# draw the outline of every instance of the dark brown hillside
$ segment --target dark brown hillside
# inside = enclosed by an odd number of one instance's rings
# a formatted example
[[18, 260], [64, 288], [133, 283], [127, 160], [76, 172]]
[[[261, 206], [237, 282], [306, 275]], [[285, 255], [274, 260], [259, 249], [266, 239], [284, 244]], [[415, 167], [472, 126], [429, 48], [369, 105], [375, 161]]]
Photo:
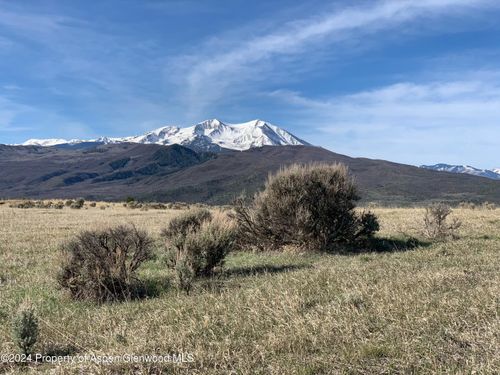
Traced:
[[243, 191], [251, 193], [260, 188], [267, 175], [283, 165], [294, 163], [307, 163], [312, 161], [341, 162], [347, 165], [357, 180], [364, 200], [398, 204], [417, 203], [432, 200], [446, 200], [456, 202], [467, 200], [500, 202], [500, 182], [468, 175], [432, 171], [386, 161], [361, 158], [352, 158], [313, 146], [271, 146], [240, 152], [233, 151], [217, 154], [200, 154], [181, 146], [167, 146], [132, 144], [114, 144], [82, 150], [34, 147], [0, 146], [0, 198], [61, 198], [83, 196], [90, 199], [121, 200], [128, 196], [150, 200], [227, 203]]
[[117, 144], [113, 145], [103, 145], [87, 149], [64, 149], [52, 147], [46, 148], [34, 146], [26, 147], [0, 145], [0, 197], [60, 198], [80, 196], [99, 199], [118, 199], [142, 189], [144, 181], [153, 175], [159, 179], [181, 169], [203, 162], [215, 156], [207, 153], [197, 153], [187, 148], [175, 145], [168, 147], [153, 145], [131, 144]]
[[283, 146], [281, 147], [265, 147], [248, 151], [223, 154], [212, 160], [172, 174], [168, 179], [169, 188], [160, 193], [160, 189], [152, 196], [160, 199], [176, 199], [190, 201], [192, 196], [208, 202], [221, 203], [226, 202], [243, 190], [252, 192], [261, 187], [269, 172], [277, 170], [280, 166], [292, 163], [307, 163], [312, 161], [339, 162], [348, 165], [359, 185], [364, 201], [374, 201], [399, 204], [408, 203], [415, 203], [432, 200], [446, 200], [456, 202], [467, 200], [480, 201], [488, 200], [500, 203], [500, 182], [474, 176], [431, 171], [412, 166], [385, 161], [362, 158], [353, 158], [316, 147], [308, 146]]

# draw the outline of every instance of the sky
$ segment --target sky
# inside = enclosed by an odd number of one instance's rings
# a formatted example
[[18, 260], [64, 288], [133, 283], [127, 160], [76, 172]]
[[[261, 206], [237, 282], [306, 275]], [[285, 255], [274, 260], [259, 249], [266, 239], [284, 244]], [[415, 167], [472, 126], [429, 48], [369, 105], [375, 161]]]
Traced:
[[500, 1], [494, 0], [356, 0], [344, 1], [178, 0], [164, 1], [142, 0], [62, 1], [40, 0], [0, 1], [0, 143], [20, 143], [29, 138], [86, 138], [135, 135], [166, 125], [188, 126], [212, 117], [231, 124], [262, 118], [313, 144], [346, 155], [389, 160], [416, 165], [438, 163], [467, 164], [483, 168], [500, 168]]

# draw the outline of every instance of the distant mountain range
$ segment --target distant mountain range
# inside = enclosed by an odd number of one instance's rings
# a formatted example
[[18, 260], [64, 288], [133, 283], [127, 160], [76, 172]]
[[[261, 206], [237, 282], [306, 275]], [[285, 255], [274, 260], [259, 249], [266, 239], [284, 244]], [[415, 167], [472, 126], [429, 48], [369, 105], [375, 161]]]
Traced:
[[229, 150], [222, 152], [199, 152], [176, 144], [168, 146], [154, 144], [116, 143], [84, 148], [67, 148], [32, 146], [14, 146], [0, 145], [0, 198], [72, 198], [81, 197], [94, 200], [124, 200], [128, 195], [140, 200], [199, 202], [218, 204], [229, 203], [243, 192], [250, 195], [263, 187], [266, 177], [283, 166], [294, 163], [326, 162], [331, 163], [338, 162], [347, 165], [355, 178], [364, 201], [396, 204], [415, 204], [432, 201], [447, 201], [451, 202], [472, 201], [478, 202], [485, 201], [500, 203], [500, 182], [465, 174], [444, 173], [392, 162], [350, 157], [312, 146], [272, 146], [254, 147], [244, 151]]
[[490, 170], [486, 169], [479, 169], [471, 166], [465, 165], [452, 165], [446, 164], [440, 163], [442, 164], [428, 165], [422, 165], [421, 168], [437, 171], [453, 173], [468, 174], [487, 178], [496, 180], [500, 180], [500, 168]]
[[[288, 146], [311, 145], [287, 131], [279, 127], [262, 120], [255, 120], [238, 124], [225, 123], [217, 119], [209, 119], [188, 127], [166, 126], [147, 132], [141, 135], [112, 138], [108, 137], [87, 140], [75, 139], [71, 140], [61, 139], [29, 139], [21, 145], [30, 146], [54, 147], [64, 149], [86, 149], [102, 145], [126, 143], [153, 144], [167, 146], [176, 144], [181, 145], [197, 152], [221, 152], [231, 150], [242, 151], [265, 146]], [[474, 175], [500, 181], [500, 168], [491, 170], [478, 169], [470, 166], [442, 164], [422, 165], [421, 168], [435, 171]]]
[[212, 151], [217, 152], [227, 150], [236, 150], [241, 151], [264, 146], [307, 145], [309, 144], [284, 130], [263, 120], [255, 120], [238, 124], [228, 124], [216, 119], [210, 119], [189, 127], [168, 126], [159, 128], [141, 135], [118, 138], [110, 138], [106, 137], [90, 140], [40, 139], [30, 139], [23, 143], [24, 146], [41, 146], [45, 147], [54, 146], [61, 148], [87, 148], [105, 144], [132, 143], [166, 145], [178, 144], [196, 151]]
[[396, 204], [410, 204], [428, 201], [488, 201], [500, 203], [500, 180], [500, 170], [487, 171], [465, 166], [438, 165], [417, 167], [380, 160], [350, 157], [312, 146], [285, 130], [262, 120], [256, 120], [239, 124], [227, 124], [213, 118], [188, 127], [166, 126], [141, 135], [118, 138], [105, 137], [91, 140], [31, 139], [20, 145], [0, 145], [0, 198], [73, 198], [81, 196], [88, 199], [121, 200], [129, 196], [144, 200], [199, 202], [218, 204], [229, 203], [242, 192], [249, 194], [261, 189], [268, 174], [289, 163], [338, 162], [346, 164], [358, 182], [363, 200]]

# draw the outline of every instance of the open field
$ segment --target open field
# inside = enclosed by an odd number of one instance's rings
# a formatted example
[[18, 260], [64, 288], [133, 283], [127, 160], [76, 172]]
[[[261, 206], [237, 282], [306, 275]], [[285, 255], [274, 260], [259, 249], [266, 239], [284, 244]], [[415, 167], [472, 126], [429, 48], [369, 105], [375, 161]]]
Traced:
[[[217, 278], [199, 282], [189, 297], [173, 287], [173, 276], [164, 264], [159, 232], [179, 210], [131, 210], [114, 203], [104, 211], [98, 207], [79, 210], [31, 209], [10, 208], [4, 203], [0, 208], [0, 354], [17, 352], [11, 337], [10, 322], [20, 303], [29, 298], [34, 305], [40, 320], [40, 336], [36, 352], [78, 355], [100, 355], [192, 353], [195, 362], [163, 365], [153, 363], [75, 364], [33, 364], [24, 368], [20, 365], [0, 364], [0, 372], [14, 373], [40, 371], [58, 373], [160, 373], [164, 368], [171, 373], [218, 374], [222, 373], [267, 374], [404, 373], [494, 374], [500, 372], [500, 210], [456, 209], [453, 214], [463, 221], [460, 239], [452, 242], [428, 244], [400, 251], [351, 255], [335, 255], [284, 253], [235, 253], [230, 256], [224, 270]], [[151, 296], [144, 300], [98, 306], [91, 303], [71, 301], [55, 282], [59, 259], [58, 244], [84, 229], [99, 228], [120, 223], [132, 223], [152, 234], [158, 241], [156, 259], [147, 263], [140, 275], [148, 282]], [[381, 224], [380, 237], [399, 239], [409, 236], [419, 236], [424, 210], [376, 208]]]

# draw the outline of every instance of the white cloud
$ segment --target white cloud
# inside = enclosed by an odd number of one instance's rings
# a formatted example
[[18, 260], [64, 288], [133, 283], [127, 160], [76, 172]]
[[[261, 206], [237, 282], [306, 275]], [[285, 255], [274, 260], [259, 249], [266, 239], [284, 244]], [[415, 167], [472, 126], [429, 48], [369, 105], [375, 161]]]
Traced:
[[[56, 125], [60, 131], [68, 133], [70, 138], [84, 136], [121, 134], [132, 131], [142, 121], [153, 119], [167, 119], [168, 110], [165, 101], [164, 89], [160, 82], [162, 64], [157, 61], [164, 58], [153, 53], [158, 46], [153, 43], [154, 37], [132, 32], [127, 24], [103, 22], [100, 18], [86, 18], [80, 13], [70, 7], [47, 6], [43, 13], [37, 5], [0, 1], [0, 52], [14, 46], [23, 58], [18, 69], [23, 74], [21, 79], [36, 82], [35, 86], [23, 83], [23, 92], [9, 98], [12, 109], [17, 101], [20, 109], [25, 104], [32, 105], [38, 116], [32, 126], [37, 129], [38, 136], [53, 132]], [[3, 124], [12, 123], [13, 117], [18, 121], [26, 121], [28, 111], [11, 112], [3, 108]], [[2, 87], [4, 91], [14, 91], [16, 77], [4, 77], [6, 84]], [[47, 100], [38, 100], [41, 91]], [[89, 121], [88, 126], [80, 125], [81, 121]], [[79, 116], [86, 110], [84, 120]], [[55, 126], [50, 121], [59, 121]], [[104, 125], [106, 130], [97, 128]]]
[[500, 72], [467, 73], [463, 78], [450, 81], [436, 81], [423, 83], [403, 82], [367, 91], [324, 99], [314, 99], [305, 97], [296, 92], [278, 91], [271, 93], [271, 97], [285, 103], [295, 115], [302, 126], [308, 124], [313, 137], [311, 141], [327, 146], [336, 151], [359, 156], [366, 156], [393, 159], [397, 156], [401, 162], [425, 163], [443, 161], [485, 164], [498, 160], [498, 153], [500, 118]]
[[9, 140], [13, 134], [16, 139], [18, 134], [22, 134], [27, 138], [33, 138], [34, 134], [39, 135], [40, 128], [44, 128], [44, 134], [49, 137], [54, 136], [64, 138], [81, 137], [92, 133], [91, 129], [86, 125], [68, 118], [62, 114], [55, 111], [45, 111], [32, 106], [20, 103], [7, 96], [0, 96], [0, 135]]
[[250, 37], [236, 42], [229, 42], [225, 48], [223, 41], [218, 40], [218, 49], [214, 50], [212, 43], [198, 49], [196, 53], [179, 57], [174, 65], [175, 77], [181, 77], [179, 84], [184, 85], [186, 98], [193, 108], [199, 109], [212, 104], [222, 97], [231, 95], [236, 85], [256, 81], [269, 79], [269, 69], [274, 71], [286, 69], [281, 58], [285, 57], [302, 56], [304, 63], [308, 60], [307, 52], [312, 48], [323, 48], [335, 43], [397, 26], [403, 23], [425, 17], [440, 15], [450, 15], [477, 7], [492, 6], [494, 2], [487, 0], [421, 0], [417, 1], [398, 0], [371, 2], [367, 5], [340, 9], [318, 16], [289, 22], [264, 35]]

